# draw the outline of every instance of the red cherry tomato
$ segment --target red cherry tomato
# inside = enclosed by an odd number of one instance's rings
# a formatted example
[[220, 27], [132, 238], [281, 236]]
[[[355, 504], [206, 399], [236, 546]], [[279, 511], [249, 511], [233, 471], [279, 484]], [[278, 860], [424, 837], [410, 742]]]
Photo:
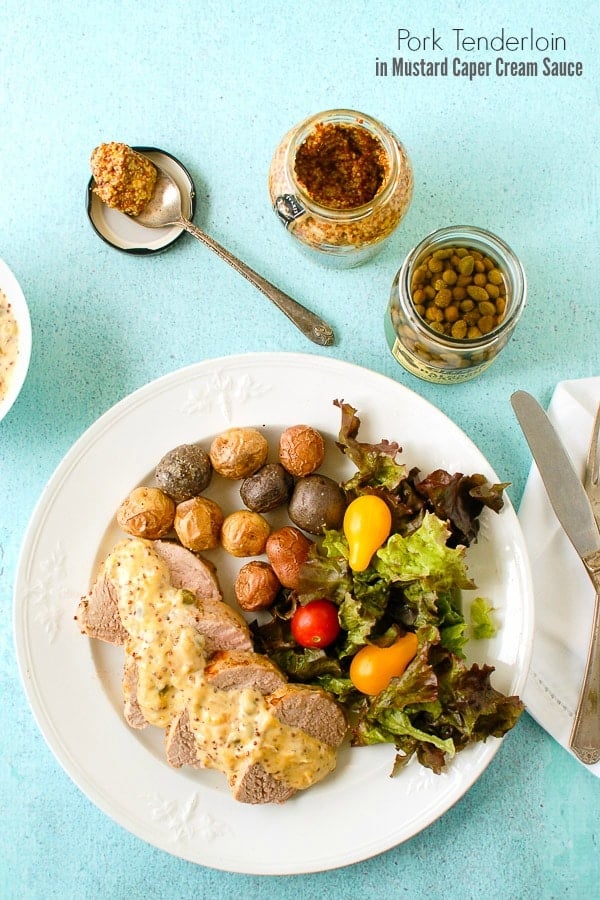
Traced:
[[329, 600], [323, 599], [317, 599], [297, 608], [291, 620], [291, 628], [292, 634], [297, 643], [306, 648], [315, 647], [320, 648], [329, 646], [338, 636], [340, 629], [337, 606]]

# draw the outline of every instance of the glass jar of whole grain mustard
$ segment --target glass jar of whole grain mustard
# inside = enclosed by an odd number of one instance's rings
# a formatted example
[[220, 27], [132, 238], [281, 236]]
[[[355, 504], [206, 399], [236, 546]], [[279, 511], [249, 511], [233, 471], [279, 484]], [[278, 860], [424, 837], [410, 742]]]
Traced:
[[340, 109], [317, 113], [289, 130], [277, 147], [270, 166], [268, 185], [272, 205], [281, 222], [302, 248], [319, 261], [335, 267], [352, 267], [364, 263], [378, 252], [405, 215], [412, 199], [413, 177], [411, 163], [403, 146], [394, 134], [378, 120], [356, 111]]
[[468, 226], [452, 226], [435, 231], [419, 243], [408, 255], [393, 282], [384, 324], [387, 342], [394, 357], [407, 371], [427, 381], [439, 383], [457, 383], [473, 378], [489, 367], [510, 338], [526, 304], [526, 277], [520, 262], [510, 247], [495, 235], [485, 230]]

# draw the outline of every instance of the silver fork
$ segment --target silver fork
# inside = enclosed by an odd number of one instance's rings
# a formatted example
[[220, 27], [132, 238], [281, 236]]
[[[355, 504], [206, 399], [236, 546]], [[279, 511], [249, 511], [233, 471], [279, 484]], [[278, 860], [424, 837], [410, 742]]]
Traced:
[[[580, 760], [589, 765], [600, 761], [600, 595], [596, 594], [592, 629], [585, 672], [578, 704], [570, 737], [570, 747]], [[589, 447], [584, 480], [584, 486], [590, 501], [596, 522], [600, 530], [600, 407], [598, 407]]]

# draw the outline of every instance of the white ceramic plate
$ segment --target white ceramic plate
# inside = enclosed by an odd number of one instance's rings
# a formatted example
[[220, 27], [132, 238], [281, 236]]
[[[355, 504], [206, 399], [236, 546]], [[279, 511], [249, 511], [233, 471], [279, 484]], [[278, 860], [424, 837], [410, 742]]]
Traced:
[[[167, 226], [163, 228], [149, 228], [143, 226], [130, 217], [113, 208], [108, 207], [94, 192], [94, 179], [90, 178], [87, 188], [86, 206], [89, 219], [96, 233], [103, 241], [119, 250], [132, 254], [145, 255], [159, 253], [169, 248], [180, 238], [184, 231], [180, 226]], [[152, 147], [135, 146], [134, 149], [146, 156], [154, 163], [162, 168], [174, 179], [180, 190], [183, 216], [191, 220], [194, 216], [196, 201], [195, 186], [191, 175], [182, 163], [168, 152]]]
[[32, 340], [30, 317], [28, 307], [22, 290], [15, 276], [6, 263], [0, 259], [0, 288], [9, 300], [18, 326], [18, 359], [10, 381], [8, 391], [4, 399], [0, 399], [0, 421], [5, 417], [18, 397], [26, 378], [30, 363]]
[[[71, 778], [98, 807], [139, 837], [172, 854], [213, 868], [251, 874], [290, 874], [326, 870], [362, 860], [403, 842], [429, 825], [457, 801], [490, 763], [500, 744], [496, 739], [461, 752], [440, 777], [412, 762], [395, 780], [389, 777], [394, 755], [392, 745], [341, 750], [337, 771], [325, 781], [280, 806], [247, 806], [234, 801], [221, 774], [170, 769], [164, 759], [160, 730], [132, 731], [123, 720], [120, 695], [121, 650], [81, 636], [72, 618], [77, 601], [86, 592], [101, 558], [120, 535], [113, 521], [118, 504], [134, 485], [149, 478], [162, 454], [178, 444], [202, 439], [207, 443], [225, 427], [248, 425], [264, 428], [273, 445], [284, 426], [310, 422], [329, 438], [326, 473], [353, 471], [332, 443], [339, 431], [340, 413], [333, 400], [342, 398], [356, 407], [362, 422], [360, 437], [364, 440], [394, 439], [403, 445], [403, 460], [427, 472], [437, 467], [468, 473], [477, 471], [499, 481], [475, 445], [437, 409], [396, 382], [356, 366], [315, 355], [263, 353], [207, 361], [168, 375], [131, 394], [100, 418], [75, 444], [51, 478], [33, 515], [22, 549], [15, 587], [15, 633], [19, 665], [30, 705], [48, 744]], [[519, 693], [525, 681], [532, 639], [532, 591], [524, 542], [513, 507], [508, 502], [500, 515], [484, 511], [479, 542], [469, 551], [470, 569], [482, 592], [493, 601], [501, 626], [495, 639], [471, 645], [473, 661], [495, 665], [494, 685], [508, 694]], [[226, 597], [241, 561], [215, 554]], [[242, 507], [234, 485], [231, 494], [220, 498], [226, 511]]]

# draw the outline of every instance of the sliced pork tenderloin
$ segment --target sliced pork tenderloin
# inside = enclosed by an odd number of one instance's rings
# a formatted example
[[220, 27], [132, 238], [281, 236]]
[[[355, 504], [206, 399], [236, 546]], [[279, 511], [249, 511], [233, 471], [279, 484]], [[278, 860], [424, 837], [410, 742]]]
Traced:
[[234, 779], [230, 779], [229, 783], [234, 797], [239, 802], [250, 804], [282, 803], [290, 799], [297, 791], [294, 787], [270, 774], [259, 762], [250, 765]]
[[269, 701], [277, 718], [285, 725], [298, 727], [307, 734], [334, 747], [338, 747], [343, 740], [347, 730], [347, 721], [342, 709], [329, 693], [321, 689], [304, 685], [288, 683], [270, 695]]
[[176, 588], [184, 588], [194, 593], [198, 597], [204, 599], [222, 600], [222, 592], [219, 584], [214, 565], [207, 560], [193, 553], [175, 542], [157, 540], [153, 544], [153, 549], [168, 565], [171, 583]]
[[198, 598], [195, 605], [187, 607], [181, 617], [181, 625], [190, 624], [205, 638], [205, 654], [207, 658], [218, 652], [230, 650], [253, 651], [253, 644], [248, 625], [242, 616], [222, 600], [217, 600], [210, 598]]
[[144, 728], [149, 724], [144, 715], [139, 705], [137, 697], [138, 679], [138, 669], [135, 659], [126, 653], [123, 671], [122, 687], [124, 706], [123, 705], [124, 716], [128, 724], [135, 729], [140, 729]]
[[[213, 687], [224, 690], [252, 688], [266, 696], [287, 684], [285, 676], [278, 667], [265, 656], [254, 652], [245, 650], [226, 650], [215, 653], [208, 662], [204, 671], [207, 682]], [[187, 765], [198, 768], [196, 745], [189, 724], [188, 713], [185, 711], [173, 719], [165, 734], [165, 748], [167, 760], [171, 766], [177, 768]]]
[[[248, 625], [242, 616], [223, 601], [219, 585], [212, 564], [196, 556], [186, 549], [176, 544], [157, 540], [152, 546], [169, 567], [171, 585], [176, 588], [185, 588], [196, 595], [196, 603], [178, 611], [180, 626], [192, 625], [205, 639], [204, 650], [207, 658], [218, 652], [233, 650], [252, 651], [253, 646]], [[137, 662], [126, 653], [123, 680], [124, 714], [127, 721], [133, 728], [141, 728], [148, 724], [137, 701]]]
[[[121, 645], [125, 643], [128, 635], [121, 623], [118, 606], [118, 598], [114, 587], [108, 578], [102, 565], [90, 591], [81, 599], [76, 612], [75, 619], [82, 633], [90, 637], [114, 644]], [[222, 593], [212, 564], [177, 544], [165, 541], [156, 541], [152, 544], [154, 551], [168, 564], [172, 585], [177, 588], [185, 588], [196, 594], [199, 598], [215, 601], [222, 601]]]
[[250, 651], [238, 650], [216, 652], [210, 659], [205, 668], [205, 676], [209, 684], [216, 688], [225, 690], [252, 687], [264, 695], [271, 694], [286, 685], [287, 681], [285, 675], [267, 656]]
[[[343, 740], [347, 729], [347, 722], [343, 711], [333, 698], [323, 690], [303, 685], [287, 684], [268, 698], [278, 719], [284, 724], [299, 728], [311, 737], [337, 748]], [[269, 774], [259, 763], [253, 763], [242, 769], [229, 782], [233, 797], [240, 802], [253, 804], [271, 802], [279, 803], [290, 798], [296, 791], [293, 787]]]
[[[234, 654], [217, 655], [209, 680], [215, 686], [232, 689], [254, 688], [265, 693], [274, 713], [283, 724], [296, 727], [318, 740], [337, 748], [345, 736], [347, 725], [344, 713], [332, 697], [321, 689], [287, 683], [278, 685], [274, 691], [265, 692], [265, 688], [271, 683], [271, 674], [267, 677], [266, 672], [271, 662], [258, 654]], [[234, 798], [242, 803], [283, 803], [296, 793], [296, 789], [267, 772], [261, 764], [255, 762], [242, 769], [229, 782]], [[198, 762], [195, 742], [186, 711], [173, 720], [165, 735], [165, 750], [168, 763], [176, 769], [185, 765], [201, 769]], [[211, 664], [205, 669], [208, 675]]]
[[127, 632], [122, 625], [119, 612], [117, 595], [115, 589], [102, 568], [88, 594], [81, 598], [75, 616], [75, 620], [82, 634], [116, 645], [123, 645], [128, 637]]
[[190, 766], [194, 768], [201, 768], [197, 759], [197, 749], [195, 739], [189, 724], [188, 712], [186, 710], [179, 715], [174, 717], [165, 731], [165, 750], [168, 764], [175, 768], [180, 768], [184, 766]]

